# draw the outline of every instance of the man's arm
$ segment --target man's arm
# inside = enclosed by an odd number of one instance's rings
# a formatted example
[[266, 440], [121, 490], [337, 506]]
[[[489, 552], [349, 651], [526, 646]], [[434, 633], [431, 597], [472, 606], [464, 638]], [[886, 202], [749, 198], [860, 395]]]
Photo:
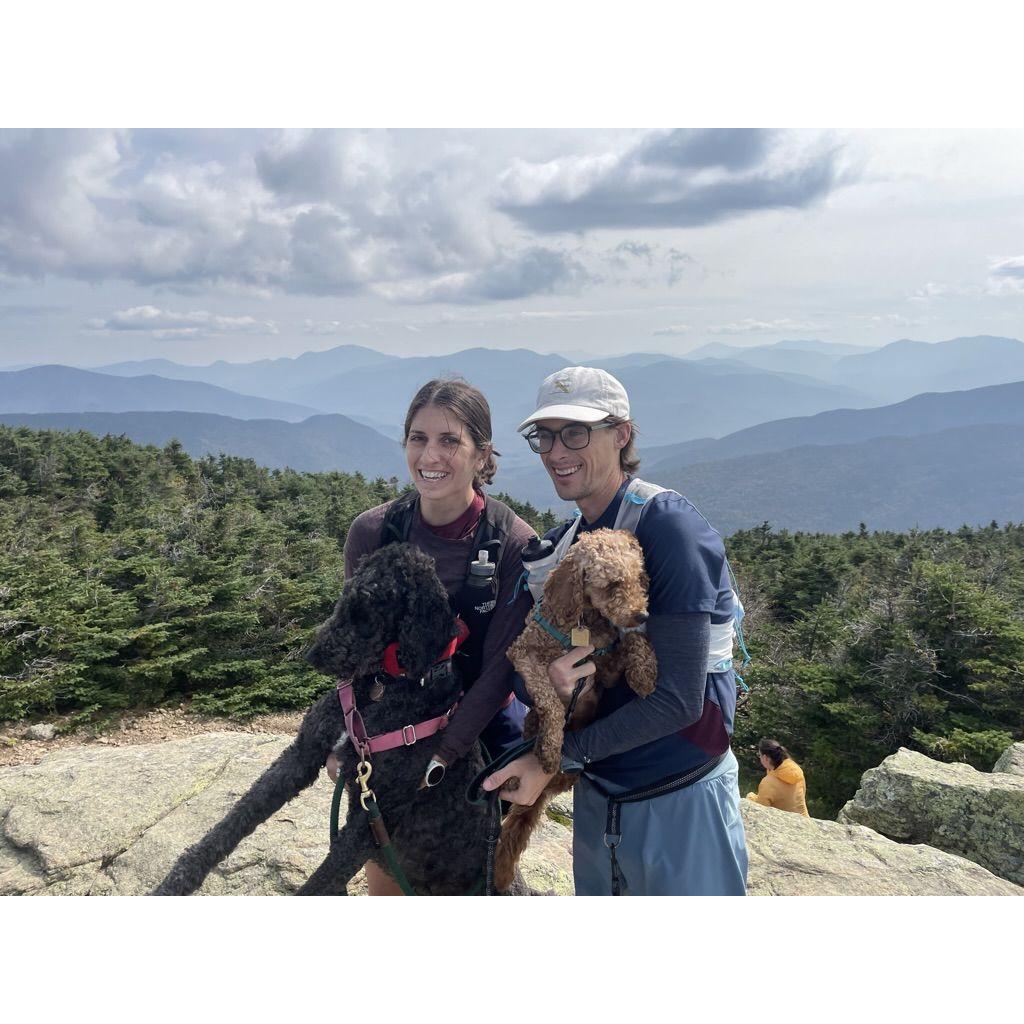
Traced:
[[690, 613], [673, 615], [652, 615], [647, 624], [647, 634], [657, 657], [659, 671], [655, 691], [645, 698], [636, 698], [609, 715], [576, 732], [566, 734], [562, 753], [573, 761], [588, 764], [645, 744], [679, 731], [699, 720], [703, 711], [710, 633], [710, 613]]

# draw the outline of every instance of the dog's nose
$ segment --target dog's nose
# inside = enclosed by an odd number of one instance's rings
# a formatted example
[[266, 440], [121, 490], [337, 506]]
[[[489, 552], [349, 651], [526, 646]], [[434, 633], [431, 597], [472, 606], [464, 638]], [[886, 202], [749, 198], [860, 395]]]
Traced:
[[639, 612], [634, 616], [636, 625], [642, 625], [648, 620], [649, 616], [648, 612]]

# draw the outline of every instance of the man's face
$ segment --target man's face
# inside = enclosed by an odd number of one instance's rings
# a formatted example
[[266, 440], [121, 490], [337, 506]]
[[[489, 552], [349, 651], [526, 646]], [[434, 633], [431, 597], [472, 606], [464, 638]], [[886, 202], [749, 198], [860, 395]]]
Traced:
[[619, 451], [628, 442], [630, 427], [624, 424], [612, 428], [592, 429], [588, 446], [578, 450], [567, 449], [557, 432], [575, 421], [560, 419], [546, 419], [534, 423], [535, 427], [552, 431], [555, 435], [551, 452], [539, 455], [552, 480], [559, 498], [566, 501], [578, 502], [611, 487], [613, 491], [621, 478]]

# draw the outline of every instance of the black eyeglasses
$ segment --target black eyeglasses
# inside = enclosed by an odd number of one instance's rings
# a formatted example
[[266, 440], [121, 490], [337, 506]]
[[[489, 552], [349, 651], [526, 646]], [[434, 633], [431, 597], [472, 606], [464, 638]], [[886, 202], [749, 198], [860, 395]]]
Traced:
[[601, 423], [594, 426], [580, 423], [571, 423], [557, 431], [537, 427], [524, 436], [534, 452], [540, 454], [549, 453], [552, 449], [555, 436], [559, 437], [563, 446], [570, 450], [580, 450], [589, 446], [592, 431], [612, 427], [616, 425], [611, 423]]

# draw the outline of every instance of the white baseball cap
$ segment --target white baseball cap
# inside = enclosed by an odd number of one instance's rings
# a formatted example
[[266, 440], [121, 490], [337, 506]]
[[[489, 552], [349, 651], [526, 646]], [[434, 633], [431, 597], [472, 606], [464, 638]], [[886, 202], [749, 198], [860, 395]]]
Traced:
[[597, 368], [577, 366], [562, 369], [548, 376], [539, 387], [535, 412], [516, 428], [519, 432], [540, 419], [564, 419], [587, 423], [596, 423], [610, 416], [626, 420], [630, 417], [628, 396], [622, 384], [608, 372]]

